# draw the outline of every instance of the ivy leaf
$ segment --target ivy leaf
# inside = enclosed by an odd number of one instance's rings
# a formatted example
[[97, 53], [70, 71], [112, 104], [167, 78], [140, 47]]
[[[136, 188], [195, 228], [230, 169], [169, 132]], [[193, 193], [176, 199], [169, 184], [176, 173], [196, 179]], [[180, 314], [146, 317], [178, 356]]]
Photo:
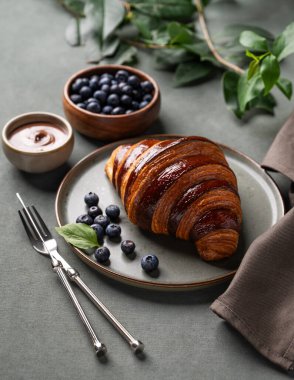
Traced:
[[281, 35], [278, 36], [275, 40], [273, 44], [273, 48], [272, 49], [273, 53], [277, 58], [280, 61], [287, 57], [289, 55], [294, 53], [294, 22], [292, 22], [292, 23], [288, 25]]
[[259, 73], [255, 74], [250, 80], [247, 79], [248, 75], [248, 70], [246, 70], [240, 77], [238, 83], [238, 101], [240, 109], [240, 110], [243, 114], [246, 109], [246, 107], [250, 101], [259, 96], [264, 87], [262, 79]]
[[69, 243], [78, 248], [85, 249], [89, 249], [95, 247], [99, 247], [99, 244], [97, 240], [97, 236], [95, 231], [89, 226], [85, 224], [81, 223], [74, 223], [72, 224], [67, 224], [63, 226], [59, 227], [55, 227], [56, 231]]
[[290, 100], [292, 96], [292, 82], [285, 78], [279, 78], [277, 82], [276, 83], [277, 86], [284, 95]]
[[175, 73], [173, 82], [175, 86], [181, 86], [189, 83], [194, 81], [206, 78], [211, 74], [213, 70], [211, 66], [209, 65], [198, 62], [186, 62], [188, 63], [183, 63], [179, 64], [177, 68]]
[[266, 38], [263, 37], [252, 31], [243, 31], [240, 36], [240, 37], [239, 41], [241, 45], [254, 51], [266, 51], [268, 50], [268, 46]]
[[241, 119], [244, 113], [244, 111], [242, 112], [239, 107], [238, 98], [238, 82], [240, 77], [237, 73], [229, 71], [228, 71], [224, 73], [222, 80], [224, 98], [228, 109], [234, 113], [239, 119]]
[[264, 94], [267, 95], [270, 91], [277, 81], [280, 75], [280, 67], [277, 59], [274, 55], [270, 54], [263, 59], [261, 64], [260, 71], [261, 76], [264, 83]]

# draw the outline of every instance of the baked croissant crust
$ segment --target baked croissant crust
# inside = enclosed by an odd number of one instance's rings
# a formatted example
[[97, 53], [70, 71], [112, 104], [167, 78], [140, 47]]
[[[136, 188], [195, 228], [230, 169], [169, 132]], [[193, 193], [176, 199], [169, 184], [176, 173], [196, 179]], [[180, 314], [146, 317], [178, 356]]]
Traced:
[[238, 192], [236, 176], [230, 168], [220, 147], [213, 142], [203, 137], [193, 136], [166, 140], [146, 139], [132, 145], [121, 145], [113, 151], [105, 167], [106, 174], [120, 195], [130, 221], [144, 229], [159, 234], [169, 234], [185, 240], [193, 240], [201, 258], [208, 261], [219, 260], [230, 256], [235, 252], [238, 243], [242, 214]]

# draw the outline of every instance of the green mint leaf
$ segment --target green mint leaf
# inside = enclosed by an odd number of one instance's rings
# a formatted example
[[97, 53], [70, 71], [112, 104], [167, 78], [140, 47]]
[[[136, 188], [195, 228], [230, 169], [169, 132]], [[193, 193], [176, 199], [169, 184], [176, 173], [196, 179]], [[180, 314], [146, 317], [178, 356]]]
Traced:
[[277, 86], [284, 95], [290, 100], [292, 96], [292, 82], [285, 78], [279, 78], [277, 82], [276, 83]]
[[248, 71], [245, 71], [240, 77], [238, 83], [238, 101], [240, 109], [242, 113], [246, 110], [246, 107], [250, 101], [257, 97], [261, 92], [264, 88], [264, 85], [261, 76], [257, 72], [249, 81], [248, 78]]
[[244, 111], [241, 111], [239, 107], [238, 98], [238, 82], [240, 77], [237, 73], [229, 71], [228, 71], [224, 73], [222, 80], [224, 98], [228, 109], [234, 113], [240, 120], [244, 114]]
[[287, 57], [289, 55], [294, 53], [294, 22], [292, 22], [292, 23], [288, 25], [281, 35], [278, 36], [275, 40], [273, 44], [272, 52], [277, 58], [280, 61]]
[[269, 55], [263, 59], [260, 68], [260, 72], [262, 79], [264, 83], [264, 94], [267, 95], [270, 91], [277, 81], [280, 75], [280, 68], [279, 63], [277, 59], [274, 55], [271, 54]]
[[240, 36], [239, 41], [241, 45], [254, 51], [267, 51], [268, 49], [267, 39], [251, 31], [243, 31]]
[[75, 223], [73, 224], [67, 224], [63, 226], [59, 227], [55, 227], [56, 231], [69, 243], [78, 248], [87, 249], [95, 247], [99, 247], [99, 244], [97, 240], [97, 236], [95, 231], [88, 225], [81, 223]]
[[176, 70], [173, 81], [174, 86], [181, 86], [197, 80], [206, 78], [211, 74], [213, 70], [212, 66], [205, 64], [197, 62], [186, 62], [188, 63], [183, 63], [179, 64]]

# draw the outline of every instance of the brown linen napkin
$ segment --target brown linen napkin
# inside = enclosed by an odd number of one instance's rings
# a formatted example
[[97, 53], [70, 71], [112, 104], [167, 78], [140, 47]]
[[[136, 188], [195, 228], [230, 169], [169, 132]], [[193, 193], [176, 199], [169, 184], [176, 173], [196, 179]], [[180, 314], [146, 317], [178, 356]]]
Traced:
[[[294, 371], [294, 208], [292, 208], [278, 223], [255, 240], [249, 248], [233, 280], [228, 288], [211, 306], [212, 311], [232, 325], [263, 355], [276, 364], [287, 370]], [[294, 181], [294, 112], [281, 129], [263, 161], [263, 166], [279, 171]], [[290, 196], [294, 197], [290, 190]]]

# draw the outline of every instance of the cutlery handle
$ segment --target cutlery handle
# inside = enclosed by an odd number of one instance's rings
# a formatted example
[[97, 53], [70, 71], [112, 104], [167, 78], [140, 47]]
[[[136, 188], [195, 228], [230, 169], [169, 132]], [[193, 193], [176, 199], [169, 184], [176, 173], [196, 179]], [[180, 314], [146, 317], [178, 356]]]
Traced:
[[144, 344], [140, 341], [134, 338], [126, 329], [115, 317], [109, 310], [95, 295], [91, 290], [84, 282], [80, 277], [79, 273], [75, 269], [71, 268], [66, 271], [72, 281], [76, 283], [80, 288], [88, 297], [102, 313], [106, 318], [115, 328], [120, 334], [128, 343], [135, 354], [136, 353], [143, 352], [144, 348]]
[[82, 321], [85, 326], [88, 333], [93, 343], [95, 351], [98, 357], [103, 356], [106, 352], [106, 346], [100, 342], [95, 333], [83, 309], [74, 293], [72, 288], [63, 270], [61, 265], [58, 260], [57, 261], [53, 256], [52, 261], [52, 265], [53, 269], [57, 274], [60, 280], [69, 294], [70, 298], [74, 305]]

